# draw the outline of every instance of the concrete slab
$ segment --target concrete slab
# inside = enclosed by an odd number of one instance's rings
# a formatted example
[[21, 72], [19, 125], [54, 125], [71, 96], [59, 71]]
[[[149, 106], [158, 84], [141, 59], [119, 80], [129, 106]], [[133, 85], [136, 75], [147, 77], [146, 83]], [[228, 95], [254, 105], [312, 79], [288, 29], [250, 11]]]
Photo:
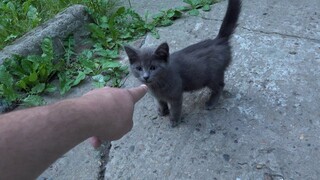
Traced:
[[[307, 0], [302, 2], [298, 0], [293, 0], [289, 1], [285, 0], [280, 1], [276, 0], [261, 0], [257, 1], [249, 0], [244, 0], [243, 3], [242, 15], [240, 17], [241, 24], [239, 25], [250, 31], [266, 33], [271, 35], [276, 34], [284, 36], [299, 38], [304, 38], [314, 40], [319, 42], [320, 32], [319, 30], [317, 30], [320, 23], [320, 1], [314, 0]], [[228, 1], [223, 1], [214, 6], [212, 11], [203, 15], [205, 18], [217, 20], [222, 20], [223, 16], [225, 12], [225, 7]]]
[[92, 146], [86, 141], [85, 141], [74, 148], [60, 158], [38, 177], [37, 180], [66, 180], [64, 179], [73, 180], [85, 179], [88, 180], [97, 180], [99, 177], [100, 154], [99, 151], [94, 150]]
[[[319, 9], [318, 0], [298, 1], [285, 0], [281, 1], [257, 0], [244, 0], [242, 13], [239, 26], [232, 40], [234, 56], [234, 60], [226, 75], [226, 87], [219, 105], [212, 111], [204, 111], [204, 103], [208, 96], [208, 90], [203, 90], [185, 94], [184, 98], [183, 109], [184, 122], [177, 128], [171, 128], [167, 117], [158, 117], [154, 101], [150, 94], [137, 104], [134, 115], [134, 126], [131, 132], [120, 140], [112, 142], [112, 147], [110, 151], [110, 160], [106, 167], [105, 179], [262, 179], [317, 179], [320, 175], [319, 165], [320, 131], [319, 95], [320, 85], [320, 38], [319, 31], [320, 27], [318, 15]], [[224, 1], [214, 6], [211, 12], [203, 14], [203, 17], [190, 17], [178, 20], [174, 25], [159, 30], [161, 38], [157, 40], [150, 36], [146, 37], [145, 46], [152, 46], [164, 41], [168, 41], [172, 51], [179, 49], [208, 37], [214, 37], [220, 25], [227, 3]], [[126, 82], [127, 88], [140, 84], [131, 75]]]

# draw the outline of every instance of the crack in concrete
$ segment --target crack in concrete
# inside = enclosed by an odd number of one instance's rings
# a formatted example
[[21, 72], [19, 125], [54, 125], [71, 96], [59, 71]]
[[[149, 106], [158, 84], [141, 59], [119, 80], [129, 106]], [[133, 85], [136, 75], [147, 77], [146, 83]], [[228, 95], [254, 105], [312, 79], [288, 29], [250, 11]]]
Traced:
[[[318, 39], [306, 37], [294, 35], [281, 33], [279, 32], [267, 32], [262, 30], [256, 29], [251, 29], [243, 26], [239, 26], [237, 27], [248, 31], [249, 31], [257, 33], [260, 33], [270, 35], [277, 35], [289, 38], [295, 38], [302, 39], [310, 41], [317, 43], [320, 43], [320, 39]], [[204, 17], [202, 16], [201, 18], [205, 20], [211, 20], [221, 22], [223, 21], [220, 19], [219, 19]]]
[[111, 146], [111, 142], [107, 141], [103, 143], [102, 143], [101, 147], [99, 149], [100, 154], [99, 169], [98, 176], [97, 180], [103, 180], [105, 179], [105, 175], [106, 165], [108, 163], [109, 159], [109, 154], [112, 144]]
[[294, 35], [286, 34], [278, 32], [267, 32], [262, 30], [254, 29], [250, 29], [246, 27], [242, 26], [239, 26], [239, 28], [250, 31], [252, 32], [265, 34], [270, 35], [277, 35], [289, 38], [295, 38], [302, 39], [318, 43], [320, 43], [320, 39], [317, 39], [306, 37]]
[[146, 35], [142, 37], [142, 40], [140, 44], [139, 43], [139, 48], [141, 48], [145, 43], [147, 36], [148, 35]]

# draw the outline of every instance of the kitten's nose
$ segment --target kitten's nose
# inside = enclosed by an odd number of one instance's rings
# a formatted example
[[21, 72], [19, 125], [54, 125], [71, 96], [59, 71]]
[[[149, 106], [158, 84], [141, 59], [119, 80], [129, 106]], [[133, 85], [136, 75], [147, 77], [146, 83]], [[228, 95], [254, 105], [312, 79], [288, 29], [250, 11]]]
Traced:
[[149, 75], [143, 75], [144, 80], [148, 80], [149, 79]]

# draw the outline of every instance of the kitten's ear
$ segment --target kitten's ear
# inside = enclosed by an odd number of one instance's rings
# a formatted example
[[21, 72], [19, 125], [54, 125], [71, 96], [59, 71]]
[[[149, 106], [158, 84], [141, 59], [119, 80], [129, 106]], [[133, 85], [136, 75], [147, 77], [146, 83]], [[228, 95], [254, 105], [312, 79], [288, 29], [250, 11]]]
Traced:
[[129, 46], [124, 46], [124, 50], [125, 48], [126, 53], [128, 56], [130, 63], [131, 64], [132, 64], [138, 60], [138, 55], [137, 50], [136, 50], [133, 48]]
[[167, 42], [163, 43], [160, 45], [158, 47], [155, 51], [154, 54], [162, 59], [167, 60], [167, 59], [169, 55], [169, 47], [167, 43], [165, 43]]

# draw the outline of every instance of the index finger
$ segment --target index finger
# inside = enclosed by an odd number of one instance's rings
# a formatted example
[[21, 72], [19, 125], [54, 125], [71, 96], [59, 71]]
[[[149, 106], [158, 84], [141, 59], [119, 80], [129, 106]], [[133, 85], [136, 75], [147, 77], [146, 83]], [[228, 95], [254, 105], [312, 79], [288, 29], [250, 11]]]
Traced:
[[142, 86], [141, 84], [141, 86], [129, 89], [128, 90], [128, 91], [132, 97], [132, 98], [134, 102], [135, 103], [141, 99], [147, 92], [148, 88], [147, 86], [143, 84]]

